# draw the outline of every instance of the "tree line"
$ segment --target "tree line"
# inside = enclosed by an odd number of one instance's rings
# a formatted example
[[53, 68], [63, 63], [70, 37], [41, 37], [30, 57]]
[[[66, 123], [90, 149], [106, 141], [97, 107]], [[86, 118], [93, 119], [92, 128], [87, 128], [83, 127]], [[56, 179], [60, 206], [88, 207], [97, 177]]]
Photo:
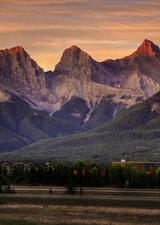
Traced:
[[156, 188], [160, 187], [160, 167], [156, 169], [152, 168], [152, 167], [148, 170], [141, 168], [137, 168], [134, 164], [125, 163], [124, 165], [118, 164], [113, 164], [109, 166], [101, 166], [96, 163], [87, 163], [83, 161], [78, 161], [73, 165], [68, 165], [63, 162], [58, 162], [52, 165], [39, 166], [33, 165], [28, 169], [16, 166], [9, 172], [6, 167], [0, 166], [0, 187], [4, 185], [22, 184], [27, 185], [29, 184], [34, 185], [49, 185], [53, 186], [56, 185], [65, 186], [69, 185], [78, 186], [98, 187], [107, 186], [118, 187], [125, 188], [123, 187], [134, 188]]

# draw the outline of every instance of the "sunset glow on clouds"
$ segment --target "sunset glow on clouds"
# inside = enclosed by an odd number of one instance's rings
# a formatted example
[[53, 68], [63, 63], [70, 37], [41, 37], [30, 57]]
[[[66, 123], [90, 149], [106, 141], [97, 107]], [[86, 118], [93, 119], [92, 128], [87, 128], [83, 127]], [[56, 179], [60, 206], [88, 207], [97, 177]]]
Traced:
[[49, 0], [0, 0], [0, 17], [1, 21], [0, 26], [0, 49], [13, 47], [19, 45], [23, 46], [26, 50], [38, 63], [42, 67], [46, 70], [50, 69], [54, 69], [55, 64], [57, 64], [65, 48], [67, 48], [73, 45], [77, 45], [93, 57], [96, 61], [102, 61], [109, 58], [121, 58], [132, 53], [143, 41], [145, 38], [150, 39], [160, 46], [160, 0], [100, 0]]

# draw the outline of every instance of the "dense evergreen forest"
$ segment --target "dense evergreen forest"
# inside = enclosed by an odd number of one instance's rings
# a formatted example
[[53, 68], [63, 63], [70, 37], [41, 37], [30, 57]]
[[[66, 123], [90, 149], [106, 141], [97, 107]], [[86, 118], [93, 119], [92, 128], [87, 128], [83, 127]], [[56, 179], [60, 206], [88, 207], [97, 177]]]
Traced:
[[109, 166], [101, 166], [95, 163], [87, 163], [83, 161], [78, 161], [73, 165], [68, 165], [62, 162], [58, 162], [52, 165], [51, 164], [38, 166], [33, 164], [29, 169], [15, 167], [10, 171], [5, 167], [1, 165], [0, 168], [0, 188], [4, 185], [44, 185], [59, 186], [57, 185], [66, 186], [70, 185], [75, 186], [81, 186], [98, 187], [107, 186], [114, 187], [118, 187], [125, 188], [123, 187], [134, 188], [156, 188], [160, 187], [160, 168], [154, 169], [151, 167], [148, 171], [143, 168], [138, 168], [134, 165], [127, 163], [123, 165], [123, 166], [117, 163]]

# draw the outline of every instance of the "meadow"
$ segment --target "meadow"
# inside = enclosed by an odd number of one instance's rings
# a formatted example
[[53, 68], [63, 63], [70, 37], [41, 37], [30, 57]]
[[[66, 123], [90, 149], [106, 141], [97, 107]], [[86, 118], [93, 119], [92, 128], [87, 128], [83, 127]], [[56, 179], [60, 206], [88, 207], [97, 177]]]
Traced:
[[[154, 225], [158, 225], [160, 220], [160, 190], [149, 190], [151, 191], [141, 190], [137, 191], [135, 190], [131, 191], [118, 189], [109, 189], [101, 193], [102, 189], [93, 189], [84, 190], [84, 195], [80, 196], [78, 191], [76, 195], [65, 195], [62, 188], [58, 195], [58, 190], [52, 194], [46, 194], [43, 187], [41, 187], [42, 191], [40, 195], [37, 190], [25, 192], [22, 190], [16, 191], [16, 194], [0, 194], [0, 225], [83, 225], [130, 225], [134, 224], [143, 225], [149, 224]], [[110, 198], [114, 196], [114, 200]], [[129, 193], [132, 193], [130, 197]], [[135, 196], [132, 194], [135, 193]]]

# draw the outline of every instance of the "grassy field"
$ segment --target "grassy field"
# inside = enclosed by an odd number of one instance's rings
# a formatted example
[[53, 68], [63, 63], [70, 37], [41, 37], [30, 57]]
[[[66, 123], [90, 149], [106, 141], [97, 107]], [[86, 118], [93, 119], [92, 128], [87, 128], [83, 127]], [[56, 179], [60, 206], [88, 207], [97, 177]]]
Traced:
[[62, 205], [46, 205], [38, 204], [40, 205], [29, 204], [25, 204], [21, 205], [17, 204], [11, 205], [13, 204], [0, 205], [0, 224], [9, 225], [13, 224], [20, 225], [26, 224], [44, 225], [55, 224], [59, 225], [78, 224], [94, 224], [98, 225], [103, 224], [126, 224], [124, 225], [131, 224], [159, 224], [160, 216], [160, 210], [141, 209], [117, 207], [91, 206], [74, 206], [68, 205], [70, 206]]
[[[19, 197], [12, 195], [7, 196], [2, 194], [0, 196], [0, 225], [83, 225], [131, 225], [135, 224], [140, 225], [145, 225], [149, 224], [154, 225], [158, 225], [160, 220], [160, 201], [152, 201], [132, 200], [128, 199], [128, 200], [95, 199], [87, 199], [87, 195], [83, 196], [83, 199], [80, 195], [77, 199], [68, 196], [67, 200], [66, 198], [54, 198], [54, 196], [45, 198], [32, 197], [24, 197], [23, 194]], [[149, 197], [153, 196], [153, 193], [148, 193], [141, 190], [141, 196], [147, 195]], [[124, 196], [128, 196], [128, 192], [123, 191], [118, 195], [116, 191], [116, 196], [120, 196], [123, 193]], [[138, 197], [140, 194], [140, 192], [138, 192]]]

